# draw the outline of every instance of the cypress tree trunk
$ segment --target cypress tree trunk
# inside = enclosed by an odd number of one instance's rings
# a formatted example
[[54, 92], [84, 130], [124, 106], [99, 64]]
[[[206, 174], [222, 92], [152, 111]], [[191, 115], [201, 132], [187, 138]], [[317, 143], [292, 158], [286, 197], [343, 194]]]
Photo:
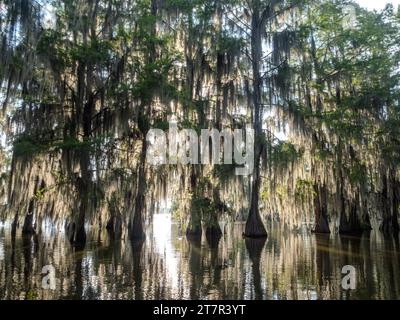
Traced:
[[118, 207], [117, 200], [114, 194], [113, 195], [109, 204], [110, 217], [107, 223], [106, 228], [110, 234], [112, 238], [117, 239], [121, 238], [122, 230], [122, 223], [123, 223], [121, 214]]
[[[22, 230], [22, 234], [24, 235], [28, 235], [35, 234], [36, 232], [34, 225], [34, 198], [33, 198], [29, 201], [28, 210], [28, 211], [25, 216], [23, 225]], [[35, 180], [34, 195], [37, 192], [39, 184], [39, 177], [36, 177]]]
[[189, 219], [186, 231], [186, 236], [195, 238], [197, 237], [201, 237], [202, 233], [201, 220], [201, 214], [199, 210], [197, 210], [192, 206], [191, 205], [190, 210]]
[[368, 211], [368, 204], [367, 200], [368, 196], [368, 192], [366, 186], [366, 184], [362, 184], [360, 187], [360, 194], [361, 214], [361, 227], [363, 231], [371, 231], [372, 229], [369, 212]]
[[34, 234], [35, 232], [35, 230], [33, 224], [33, 216], [34, 218], [33, 212], [28, 212], [26, 216], [25, 215], [24, 223], [22, 229], [22, 233], [25, 234]]
[[34, 203], [32, 199], [29, 204], [28, 211], [28, 212], [25, 217], [24, 222], [22, 229], [22, 234], [27, 234], [27, 235], [36, 233], [33, 224], [33, 220], [34, 216], [33, 212], [34, 208]]
[[396, 171], [394, 168], [390, 173], [390, 184], [392, 196], [392, 217], [391, 221], [392, 225], [393, 233], [398, 233], [400, 228], [399, 227], [398, 217], [399, 203], [399, 184], [396, 179]]
[[216, 214], [214, 216], [213, 214], [211, 218], [208, 222], [206, 226], [206, 236], [208, 240], [211, 240], [218, 239], [222, 236], [222, 232], [220, 227], [219, 224]]
[[[342, 140], [339, 136], [338, 143], [336, 165], [337, 187], [339, 200], [339, 214], [340, 218], [339, 225], [339, 234], [344, 234], [349, 233], [350, 230], [348, 224], [346, 213], [346, 209], [344, 191], [343, 167], [342, 154], [342, 149], [343, 147]], [[340, 99], [337, 97], [338, 101]]]
[[367, 219], [363, 225], [359, 217], [359, 208], [357, 200], [352, 200], [349, 207], [349, 216], [347, 219], [344, 206], [340, 214], [340, 219], [339, 234], [359, 234], [368, 228], [369, 221]]
[[77, 247], [83, 247], [86, 241], [85, 220], [85, 215], [87, 210], [89, 199], [88, 190], [88, 186], [83, 178], [78, 178], [77, 181], [78, 190], [81, 195], [78, 213], [74, 213], [72, 221], [68, 224], [67, 229], [67, 234], [70, 241], [73, 244]]
[[223, 207], [224, 207], [221, 201], [219, 194], [219, 185], [218, 183], [215, 185], [213, 185], [213, 201], [215, 210], [211, 215], [206, 223], [206, 238], [211, 241], [214, 241], [222, 236], [222, 232], [219, 224], [218, 217], [219, 215], [223, 213]]
[[244, 236], [252, 238], [267, 237], [267, 233], [261, 218], [259, 210], [259, 199], [260, 181], [259, 174], [260, 176], [259, 168], [256, 168], [253, 177], [251, 198], [250, 209], [249, 215], [246, 223]]
[[[79, 61], [76, 69], [77, 89], [77, 93], [75, 97], [74, 95], [76, 112], [75, 117], [75, 122], [71, 127], [71, 135], [77, 135], [79, 134], [75, 127], [76, 124], [80, 124], [83, 131], [83, 142], [90, 142], [92, 134], [92, 121], [95, 104], [95, 97], [92, 91], [93, 85], [93, 64], [89, 61]], [[73, 213], [72, 221], [67, 227], [67, 232], [70, 242], [79, 247], [83, 247], [86, 241], [85, 220], [86, 213], [89, 209], [89, 195], [91, 184], [90, 159], [90, 150], [86, 147], [81, 148], [78, 152], [81, 176], [76, 179], [76, 184], [80, 199], [79, 210]], [[96, 38], [96, 33], [93, 27], [89, 30], [89, 25], [84, 25], [82, 32], [82, 40], [84, 45], [88, 45], [89, 38]], [[95, 16], [95, 10], [92, 15]]]
[[24, 223], [22, 227], [22, 234], [27, 234], [27, 235], [36, 233], [35, 229], [33, 225], [33, 219], [34, 215], [33, 214], [34, 206], [34, 202], [32, 199], [29, 203], [28, 212], [25, 217]]
[[396, 179], [396, 174], [395, 170], [391, 169], [389, 171], [389, 180], [385, 172], [383, 175], [382, 204], [383, 216], [383, 220], [381, 224], [380, 229], [383, 233], [388, 234], [395, 233], [396, 235], [399, 231], [398, 214], [399, 199], [398, 201], [398, 193]]
[[192, 197], [189, 208], [190, 212], [189, 213], [189, 220], [187, 226], [186, 233], [187, 237], [201, 238], [202, 232], [202, 221], [201, 223], [202, 218], [201, 211], [197, 207], [194, 202], [195, 202], [197, 195], [197, 191], [196, 193], [198, 174], [198, 169], [195, 164], [191, 166], [190, 186]]
[[[351, 204], [350, 211], [350, 215], [349, 219], [350, 229], [351, 232], [357, 234], [362, 233], [363, 230], [362, 229], [360, 220], [358, 214], [359, 214], [359, 210], [358, 201], [356, 200], [353, 200]], [[358, 194], [356, 197], [356, 199], [358, 198]]]
[[[218, 220], [219, 214], [222, 214], [223, 210], [219, 211], [218, 208], [223, 208], [219, 193], [220, 185], [217, 177], [213, 173], [212, 186], [212, 194], [215, 211], [211, 213], [211, 215], [207, 220], [205, 224], [206, 228], [206, 237], [209, 242], [212, 243], [218, 242], [221, 236], [222, 236], [222, 232]], [[217, 94], [216, 103], [215, 126], [220, 132], [222, 129], [222, 113], [221, 109], [223, 97], [222, 82], [224, 63], [224, 54], [220, 52], [217, 52], [216, 61], [217, 62], [216, 69], [216, 90]], [[221, 17], [222, 13], [219, 7], [216, 8], [217, 21], [216, 22], [216, 29], [219, 37], [221, 32]]]
[[262, 56], [262, 29], [264, 24], [260, 15], [260, 1], [254, 1], [253, 8], [253, 12], [251, 24], [251, 52], [252, 60], [253, 82], [253, 106], [254, 110], [253, 115], [253, 123], [255, 134], [255, 156], [250, 204], [250, 209], [245, 228], [244, 236], [257, 238], [258, 237], [267, 237], [267, 233], [261, 218], [259, 211], [259, 197], [261, 180], [260, 173], [260, 165], [262, 149], [262, 127], [261, 104], [261, 85], [260, 64]]
[[[78, 247], [83, 247], [86, 241], [85, 220], [86, 211], [88, 210], [89, 192], [90, 181], [91, 181], [89, 169], [90, 163], [90, 156], [88, 148], [84, 147], [81, 149], [76, 151], [72, 151], [72, 153], [76, 152], [79, 159], [80, 171], [81, 175], [76, 178], [75, 184], [79, 197], [79, 203], [77, 211], [72, 213], [72, 220], [67, 226], [67, 235], [71, 243]], [[77, 68], [77, 94], [75, 98], [75, 104], [76, 112], [74, 120], [72, 122], [70, 135], [77, 136], [79, 133], [79, 128], [78, 124], [80, 124], [83, 130], [83, 142], [90, 141], [92, 113], [93, 112], [94, 102], [90, 94], [91, 88], [91, 84], [87, 79], [91, 78], [90, 74], [91, 72], [90, 68], [83, 62], [79, 62]], [[85, 45], [87, 42], [87, 32], [85, 29], [83, 39]], [[84, 98], [88, 99], [86, 103]]]
[[315, 223], [313, 232], [318, 233], [330, 233], [328, 218], [327, 207], [327, 191], [325, 186], [321, 187], [314, 183], [314, 209]]
[[[146, 167], [145, 169], [146, 161], [147, 145], [146, 136], [149, 130], [148, 121], [151, 114], [152, 102], [155, 88], [149, 88], [150, 92], [149, 96], [142, 97], [143, 101], [143, 105], [140, 109], [138, 120], [139, 124], [139, 129], [142, 134], [142, 147], [139, 164], [137, 192], [135, 202], [134, 212], [129, 223], [129, 236], [131, 240], [142, 240], [145, 238], [144, 225], [145, 195], [147, 187], [146, 178]], [[155, 19], [151, 26], [151, 33], [152, 37], [156, 38], [156, 19], [158, 10], [157, 1], [155, 0], [151, 0], [151, 17]], [[156, 50], [155, 41], [150, 41], [146, 44], [148, 47], [147, 63], [152, 64], [156, 59]]]
[[18, 226], [18, 222], [19, 216], [18, 212], [16, 212], [11, 226], [11, 234], [12, 238], [15, 238], [16, 232]]
[[343, 187], [343, 180], [341, 171], [341, 167], [340, 167], [338, 188], [339, 192], [339, 198], [340, 196], [339, 203], [339, 213], [340, 217], [339, 226], [339, 234], [346, 234], [350, 232], [350, 230], [347, 219], [345, 201]]
[[142, 142], [142, 149], [140, 159], [139, 169], [138, 176], [138, 182], [137, 193], [135, 201], [134, 213], [129, 224], [129, 236], [131, 240], [141, 240], [145, 238], [144, 225], [144, 220], [145, 198], [146, 185], [145, 168], [145, 163], [147, 148], [147, 143], [145, 137]]

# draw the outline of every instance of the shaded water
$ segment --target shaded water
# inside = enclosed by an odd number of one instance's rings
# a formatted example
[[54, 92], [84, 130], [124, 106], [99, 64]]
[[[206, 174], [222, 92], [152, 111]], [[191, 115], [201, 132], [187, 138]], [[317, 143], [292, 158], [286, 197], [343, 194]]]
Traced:
[[[88, 241], [83, 251], [74, 250], [61, 232], [48, 232], [36, 238], [23, 238], [19, 235], [12, 241], [10, 229], [6, 227], [0, 228], [0, 299], [400, 299], [400, 256], [399, 239], [393, 237], [385, 238], [378, 232], [372, 232], [361, 237], [324, 236], [305, 233], [294, 233], [275, 228], [269, 231], [268, 240], [244, 240], [241, 236], [243, 225], [234, 225], [220, 241], [189, 241], [180, 235], [178, 225], [171, 222], [167, 215], [156, 215], [145, 242], [132, 245], [129, 241], [111, 241], [105, 232], [98, 232], [88, 235]], [[356, 269], [356, 290], [346, 291], [341, 288], [342, 270], [343, 265], [353, 265]], [[56, 272], [56, 290], [42, 289], [42, 267], [52, 264]]]

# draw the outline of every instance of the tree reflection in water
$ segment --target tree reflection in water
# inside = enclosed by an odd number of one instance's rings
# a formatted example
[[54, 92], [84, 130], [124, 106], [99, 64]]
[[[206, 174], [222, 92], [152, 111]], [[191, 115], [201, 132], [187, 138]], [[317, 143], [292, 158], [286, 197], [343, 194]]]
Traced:
[[[137, 242], [115, 239], [104, 230], [89, 232], [86, 246], [81, 250], [72, 247], [63, 233], [47, 231], [38, 236], [23, 237], [18, 233], [13, 237], [9, 226], [0, 229], [0, 299], [206, 299], [398, 299], [400, 295], [400, 258], [398, 237], [384, 237], [378, 232], [365, 233], [360, 237], [310, 234], [289, 232], [278, 227], [270, 228], [268, 239], [242, 239], [243, 225], [231, 225], [232, 231], [219, 238], [192, 238], [180, 237], [178, 225], [165, 217], [156, 217], [145, 241]], [[343, 265], [354, 265], [357, 271], [357, 288], [353, 291], [345, 291], [341, 288], [342, 270]], [[45, 290], [41, 288], [42, 267], [51, 264], [56, 268], [56, 290]]]
[[251, 239], [246, 237], [245, 242], [249, 257], [252, 263], [252, 269], [253, 283], [255, 295], [255, 300], [261, 300], [263, 296], [261, 283], [262, 279], [260, 269], [260, 265], [261, 255], [267, 238]]

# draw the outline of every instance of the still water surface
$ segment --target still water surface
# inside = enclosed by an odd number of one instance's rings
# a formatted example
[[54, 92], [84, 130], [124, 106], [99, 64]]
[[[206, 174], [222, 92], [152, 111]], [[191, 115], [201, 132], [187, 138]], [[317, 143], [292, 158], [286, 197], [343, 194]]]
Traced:
[[[173, 223], [168, 215], [155, 215], [145, 242], [140, 244], [132, 244], [128, 241], [111, 241], [106, 232], [97, 231], [88, 235], [88, 241], [84, 250], [74, 250], [61, 232], [47, 232], [35, 238], [27, 239], [17, 235], [15, 241], [11, 241], [11, 233], [9, 227], [0, 227], [0, 299], [400, 299], [400, 248], [398, 236], [385, 238], [378, 232], [373, 231], [360, 237], [326, 236], [303, 233], [293, 233], [276, 227], [270, 230], [267, 241], [244, 240], [241, 236], [243, 225], [234, 225], [219, 242], [203, 239], [199, 241], [189, 241], [180, 234], [178, 225]], [[356, 290], [346, 291], [341, 288], [342, 268], [346, 265], [353, 265], [356, 269]], [[56, 272], [56, 290], [42, 290], [42, 268], [46, 265], [53, 265]]]

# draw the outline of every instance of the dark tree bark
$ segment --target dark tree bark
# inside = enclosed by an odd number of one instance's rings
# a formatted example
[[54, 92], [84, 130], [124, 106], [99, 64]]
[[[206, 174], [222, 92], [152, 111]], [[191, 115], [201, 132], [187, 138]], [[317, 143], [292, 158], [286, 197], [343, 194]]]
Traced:
[[84, 247], [86, 241], [85, 220], [85, 216], [87, 209], [89, 200], [88, 191], [89, 193], [88, 186], [84, 178], [77, 178], [76, 185], [77, 183], [77, 188], [81, 196], [80, 201], [78, 212], [74, 213], [72, 220], [67, 226], [67, 234], [70, 241], [75, 247], [79, 248]]
[[259, 0], [253, 1], [251, 28], [251, 49], [253, 80], [253, 125], [255, 133], [255, 156], [250, 204], [250, 208], [248, 217], [245, 228], [244, 236], [254, 238], [263, 237], [267, 237], [267, 233], [261, 218], [259, 210], [259, 197], [261, 180], [260, 171], [260, 166], [262, 150], [262, 123], [261, 100], [261, 89], [262, 81], [260, 73], [260, 65], [262, 57], [262, 32], [264, 25], [263, 19], [261, 15], [261, 4]]
[[369, 218], [367, 214], [366, 219], [363, 223], [360, 218], [358, 200], [357, 202], [358, 194], [356, 200], [352, 200], [349, 210], [349, 217], [347, 218], [344, 207], [340, 215], [340, 219], [339, 234], [353, 234], [358, 235], [362, 233], [363, 231], [368, 230], [369, 222]]
[[212, 243], [218, 243], [220, 239], [222, 236], [222, 232], [217, 219], [215, 216], [215, 222], [211, 225], [206, 227], [206, 233], [205, 231], [207, 241], [211, 244]]
[[19, 216], [18, 212], [17, 212], [14, 217], [11, 227], [11, 234], [12, 238], [16, 239], [15, 238], [16, 234], [16, 231], [18, 227], [18, 222]]
[[[343, 187], [343, 181], [341, 171], [339, 171], [339, 176], [338, 189], [340, 190], [339, 194], [340, 192], [339, 198], [340, 196], [339, 203], [340, 203], [339, 208], [340, 221], [339, 222], [339, 234], [345, 234], [349, 232], [349, 228], [345, 210], [346, 210], [345, 200], [344, 196]], [[341, 170], [341, 167], [338, 169]]]
[[36, 233], [36, 232], [33, 225], [33, 217], [34, 217], [33, 213], [29, 212], [31, 213], [27, 213], [26, 217], [25, 215], [24, 223], [22, 229], [22, 233], [25, 234], [32, 234]]
[[[145, 205], [145, 195], [147, 190], [146, 175], [146, 161], [147, 145], [146, 136], [149, 130], [148, 120], [151, 114], [152, 105], [154, 93], [154, 88], [148, 88], [151, 90], [149, 95], [142, 97], [143, 101], [138, 117], [139, 129], [142, 135], [142, 148], [139, 163], [138, 178], [137, 193], [136, 195], [134, 212], [129, 223], [128, 230], [129, 228], [129, 236], [131, 240], [141, 240], [145, 239], [144, 225]], [[146, 44], [148, 47], [148, 55], [146, 58], [146, 63], [152, 64], [156, 59], [156, 45], [155, 41], [151, 41]], [[158, 10], [158, 2], [155, 0], [151, 0], [151, 7], [150, 9], [152, 18], [156, 18]], [[156, 23], [153, 21], [151, 28], [151, 33], [153, 37], [156, 37]]]
[[206, 223], [206, 237], [211, 241], [215, 241], [220, 239], [222, 235], [222, 231], [219, 224], [218, 217], [223, 214], [224, 205], [221, 200], [220, 198], [219, 191], [219, 187], [218, 183], [215, 185], [213, 185], [213, 202], [215, 210], [209, 218], [207, 222]]
[[22, 234], [28, 235], [31, 234], [35, 234], [36, 232], [33, 223], [34, 213], [33, 215], [34, 206], [34, 202], [32, 199], [29, 204], [28, 211], [28, 212], [25, 217], [24, 222], [22, 229]]
[[[93, 65], [87, 61], [79, 61], [76, 68], [77, 88], [76, 94], [74, 94], [75, 106], [75, 120], [71, 128], [71, 135], [77, 136], [80, 133], [75, 124], [79, 124], [83, 131], [83, 142], [90, 142], [92, 135], [92, 120], [96, 102], [96, 98], [93, 92]], [[81, 176], [76, 178], [76, 186], [79, 196], [79, 209], [73, 213], [72, 221], [67, 225], [67, 234], [71, 243], [76, 247], [80, 248], [84, 247], [86, 241], [85, 218], [87, 211], [90, 210], [89, 199], [89, 195], [91, 184], [90, 159], [90, 151], [86, 146], [76, 152], [79, 158], [80, 170]], [[89, 38], [93, 38], [96, 36], [93, 25], [90, 31], [88, 25], [85, 25], [82, 30], [82, 40], [85, 45], [88, 45]], [[96, 6], [91, 14], [96, 15]]]
[[327, 205], [327, 191], [325, 186], [320, 187], [316, 183], [314, 186], [314, 209], [315, 223], [313, 233], [330, 233], [328, 218]]
[[114, 199], [113, 197], [109, 206], [110, 216], [110, 217], [107, 223], [106, 228], [110, 235], [113, 239], [120, 239], [122, 232], [122, 227], [123, 223], [122, 216], [117, 205], [115, 197]]
[[190, 238], [197, 238], [197, 237], [201, 238], [202, 233], [201, 220], [201, 216], [199, 212], [194, 212], [194, 210], [191, 210], [188, 225], [186, 231], [186, 236]]
[[144, 137], [142, 148], [138, 176], [138, 182], [137, 193], [135, 201], [134, 213], [129, 224], [129, 236], [131, 240], [140, 240], [145, 238], [144, 225], [145, 198], [146, 186], [145, 167], [145, 163], [147, 148], [147, 143]]
[[398, 213], [399, 201], [398, 188], [398, 184], [396, 180], [396, 174], [395, 170], [391, 169], [389, 175], [389, 180], [385, 173], [383, 176], [383, 181], [382, 200], [383, 220], [381, 224], [380, 229], [383, 233], [388, 234], [399, 233]]
[[189, 219], [186, 230], [186, 236], [190, 238], [201, 238], [202, 232], [202, 216], [200, 211], [194, 204], [195, 199], [197, 195], [197, 181], [199, 174], [199, 169], [196, 165], [192, 165], [190, 175], [190, 186], [192, 197], [189, 209], [190, 210], [189, 215]]

